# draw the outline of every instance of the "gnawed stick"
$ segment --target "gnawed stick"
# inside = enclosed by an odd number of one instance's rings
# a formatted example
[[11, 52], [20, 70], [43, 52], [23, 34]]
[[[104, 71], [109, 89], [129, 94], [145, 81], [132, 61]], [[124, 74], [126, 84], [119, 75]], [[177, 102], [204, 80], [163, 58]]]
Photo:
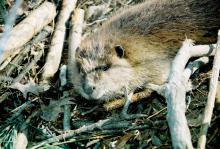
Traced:
[[75, 60], [75, 52], [77, 48], [80, 44], [82, 35], [82, 31], [84, 19], [84, 10], [82, 9], [77, 9], [74, 11], [74, 15], [72, 15], [72, 17], [71, 21], [72, 27], [70, 33], [68, 42], [69, 42], [68, 60], [68, 77], [67, 77], [69, 82], [72, 83], [72, 78], [74, 78], [76, 69]]
[[204, 113], [204, 115], [202, 125], [200, 130], [200, 134], [198, 143], [198, 147], [197, 148], [201, 149], [205, 149], [206, 139], [206, 134], [207, 136], [208, 129], [210, 125], [212, 115], [215, 102], [215, 99], [218, 82], [219, 71], [220, 69], [220, 29], [218, 32], [218, 39], [217, 43], [216, 52], [214, 59], [213, 68], [211, 77], [210, 81], [208, 98]]
[[[104, 108], [108, 111], [110, 111], [114, 109], [116, 109], [122, 107], [125, 103], [125, 99], [121, 98], [123, 99], [116, 99], [105, 104], [104, 103]], [[142, 100], [149, 96], [151, 96], [149, 95], [153, 92], [150, 90], [146, 89], [146, 90], [141, 92], [135, 93], [132, 97], [132, 103], [135, 102]]]
[[62, 7], [62, 9], [59, 15], [54, 34], [51, 42], [51, 46], [49, 50], [44, 68], [43, 74], [42, 75], [42, 79], [46, 81], [52, 77], [54, 76], [54, 75], [57, 71], [58, 70], [61, 59], [62, 54], [63, 46], [65, 35], [66, 27], [66, 23], [69, 18], [72, 11], [74, 10], [77, 0], [63, 0]]
[[15, 52], [19, 52], [20, 49], [19, 48], [26, 43], [35, 35], [41, 30], [42, 30], [42, 28], [53, 20], [56, 14], [56, 9], [54, 4], [46, 1], [39, 7], [35, 10], [26, 18], [20, 23], [14, 27], [7, 42], [3, 52], [3, 56], [0, 59], [0, 63], [1, 63], [8, 58]]

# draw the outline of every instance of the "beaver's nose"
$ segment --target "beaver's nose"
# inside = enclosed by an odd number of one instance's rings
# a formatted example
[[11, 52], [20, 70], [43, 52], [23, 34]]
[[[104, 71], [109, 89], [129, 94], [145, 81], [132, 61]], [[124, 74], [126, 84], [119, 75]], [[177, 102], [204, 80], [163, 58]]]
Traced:
[[93, 86], [84, 86], [84, 90], [86, 94], [87, 93], [89, 95], [91, 95], [95, 89], [95, 87]]

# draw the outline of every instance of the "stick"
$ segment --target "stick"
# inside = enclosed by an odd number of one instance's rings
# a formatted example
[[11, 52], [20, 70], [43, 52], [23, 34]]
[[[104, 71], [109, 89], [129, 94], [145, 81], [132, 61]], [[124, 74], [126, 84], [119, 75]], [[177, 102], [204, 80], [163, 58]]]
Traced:
[[5, 46], [4, 49], [3, 54], [0, 58], [0, 63], [1, 63], [7, 58], [15, 52], [19, 52], [20, 49], [19, 48], [26, 43], [35, 35], [45, 26], [53, 20], [56, 14], [56, 9], [54, 4], [46, 1], [39, 7], [35, 10], [26, 18], [20, 23], [14, 27], [6, 44], [4, 42]]
[[167, 115], [167, 119], [171, 134], [172, 144], [175, 149], [180, 148], [184, 148], [193, 149], [190, 132], [188, 127], [187, 122], [185, 115], [186, 108], [185, 97], [186, 91], [188, 91], [188, 80], [191, 74], [204, 63], [208, 63], [208, 59], [205, 57], [197, 60], [185, 69], [185, 66], [191, 57], [212, 55], [216, 52], [215, 44], [211, 45], [201, 45], [193, 46], [192, 40], [185, 40], [181, 48], [174, 59], [169, 77], [168, 83], [161, 86], [155, 85], [147, 85], [147, 87], [156, 91], [161, 95], [165, 97], [167, 101], [167, 107], [168, 111]]
[[[116, 109], [122, 107], [125, 103], [125, 99], [121, 98], [123, 99], [116, 99], [105, 104], [104, 103], [104, 108], [108, 111], [110, 111], [114, 109]], [[144, 99], [149, 96], [151, 96], [149, 95], [153, 92], [150, 90], [144, 90], [144, 91], [136, 93], [132, 96], [132, 100], [131, 102], [133, 103]]]
[[170, 75], [169, 76], [169, 80], [164, 92], [165, 97], [167, 101], [167, 119], [171, 135], [172, 143], [174, 149], [182, 148], [193, 149], [190, 131], [187, 124], [187, 120], [185, 116], [186, 107], [185, 98], [186, 90], [187, 92], [186, 86], [186, 82], [182, 81], [182, 74], [184, 71], [185, 66], [189, 59], [191, 55], [190, 54], [190, 49], [192, 49], [193, 45], [192, 41], [187, 39], [183, 42], [183, 44], [176, 56], [173, 62]]
[[66, 23], [69, 18], [71, 13], [75, 7], [77, 0], [63, 0], [62, 7], [62, 9], [60, 13], [54, 34], [52, 39], [51, 46], [48, 53], [42, 76], [43, 77], [42, 79], [47, 81], [49, 79], [54, 76], [54, 75], [57, 71], [61, 60], [63, 45], [65, 37]]
[[214, 58], [213, 69], [212, 76], [211, 74], [210, 86], [209, 86], [210, 88], [208, 96], [208, 98], [204, 113], [204, 116], [202, 124], [200, 131], [200, 134], [198, 144], [198, 148], [201, 149], [205, 149], [206, 140], [206, 136], [208, 131], [208, 129], [210, 125], [212, 115], [214, 106], [216, 93], [218, 81], [219, 72], [220, 68], [220, 29], [218, 32], [218, 38], [216, 50], [216, 54]]
[[[173, 62], [169, 76], [168, 83], [160, 87], [155, 87], [159, 89], [158, 92], [166, 98], [167, 104], [167, 119], [171, 135], [172, 143], [174, 149], [184, 148], [191, 149], [193, 148], [191, 140], [191, 137], [189, 129], [187, 124], [187, 120], [185, 116], [186, 107], [185, 98], [186, 93], [188, 89], [188, 79], [195, 69], [189, 70], [194, 67], [197, 67], [197, 61], [193, 64], [194, 66], [190, 68], [190, 66], [188, 66], [185, 70], [185, 66], [190, 58], [196, 56], [203, 56], [210, 55], [214, 54], [215, 49], [213, 45], [203, 45], [193, 46], [192, 40], [186, 39], [183, 43], [183, 44], [176, 56]], [[208, 62], [205, 58], [204, 62]]]
[[66, 131], [70, 130], [71, 128], [71, 105], [64, 105], [64, 110], [63, 125], [63, 130]]
[[16, 18], [18, 8], [19, 8], [23, 1], [24, 0], [16, 0], [15, 4], [12, 8], [9, 13], [9, 16], [7, 18], [6, 23], [4, 27], [4, 33], [0, 41], [0, 64], [1, 62], [2, 54], [6, 46], [5, 42], [6, 43], [9, 40], [12, 29]]
[[76, 70], [75, 56], [75, 52], [77, 48], [80, 44], [81, 43], [82, 31], [84, 19], [84, 10], [80, 9], [77, 9], [74, 11], [74, 15], [72, 15], [71, 24], [72, 22], [72, 27], [70, 33], [68, 42], [69, 42], [68, 60], [68, 77], [67, 77], [69, 82], [72, 83], [73, 83], [72, 78], [73, 80], [75, 75], [77, 68]]
[[[64, 109], [63, 124], [63, 129], [66, 131], [71, 129], [70, 121], [71, 119], [71, 106], [69, 105], [64, 105]], [[66, 65], [64, 65], [60, 68], [60, 72], [59, 76], [61, 84], [61, 90], [67, 83], [67, 78], [66, 80], [67, 74], [66, 76], [67, 70], [67, 69]], [[64, 91], [63, 93], [63, 97], [60, 97], [64, 99], [66, 98], [70, 98], [67, 96], [69, 96], [68, 91]]]

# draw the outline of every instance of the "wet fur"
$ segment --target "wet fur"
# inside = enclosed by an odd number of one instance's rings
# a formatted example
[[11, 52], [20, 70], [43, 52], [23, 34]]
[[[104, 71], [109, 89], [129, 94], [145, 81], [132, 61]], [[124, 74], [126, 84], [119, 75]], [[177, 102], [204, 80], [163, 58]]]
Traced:
[[[192, 39], [198, 44], [216, 43], [217, 31], [220, 27], [220, 5], [218, 0], [149, 0], [141, 4], [120, 10], [120, 12], [113, 16], [110, 20], [103, 24], [101, 28], [95, 33], [90, 34], [89, 36], [82, 41], [80, 48], [76, 53], [76, 58], [77, 62], [76, 67], [76, 73], [73, 77], [75, 88], [81, 95], [88, 99], [109, 99], [123, 94], [123, 89], [126, 85], [131, 91], [140, 88], [146, 83], [151, 82], [151, 83], [160, 84], [164, 83], [167, 79], [171, 62], [185, 37]], [[123, 58], [118, 57], [114, 47], [120, 45], [125, 49]], [[111, 66], [108, 71], [104, 71], [98, 68], [103, 65]], [[95, 88], [91, 94], [86, 93], [91, 86]]]

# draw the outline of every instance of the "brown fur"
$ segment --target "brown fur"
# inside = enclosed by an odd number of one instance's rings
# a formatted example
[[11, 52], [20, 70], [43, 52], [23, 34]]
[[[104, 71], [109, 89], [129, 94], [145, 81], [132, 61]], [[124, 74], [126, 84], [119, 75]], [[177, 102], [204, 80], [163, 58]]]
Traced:
[[[123, 88], [126, 87], [130, 90], [134, 90], [149, 82], [151, 83], [160, 84], [164, 83], [167, 79], [171, 62], [185, 37], [192, 39], [198, 44], [216, 43], [217, 31], [220, 27], [220, 5], [218, 0], [149, 0], [145, 2], [127, 9], [123, 9], [108, 21], [95, 33], [91, 34], [82, 41], [80, 48], [76, 53], [77, 69], [73, 78], [75, 89], [83, 96], [88, 99], [109, 99], [123, 94]], [[117, 45], [121, 45], [125, 51], [123, 57], [118, 57], [114, 47]], [[108, 70], [104, 71], [106, 66], [109, 66]]]

